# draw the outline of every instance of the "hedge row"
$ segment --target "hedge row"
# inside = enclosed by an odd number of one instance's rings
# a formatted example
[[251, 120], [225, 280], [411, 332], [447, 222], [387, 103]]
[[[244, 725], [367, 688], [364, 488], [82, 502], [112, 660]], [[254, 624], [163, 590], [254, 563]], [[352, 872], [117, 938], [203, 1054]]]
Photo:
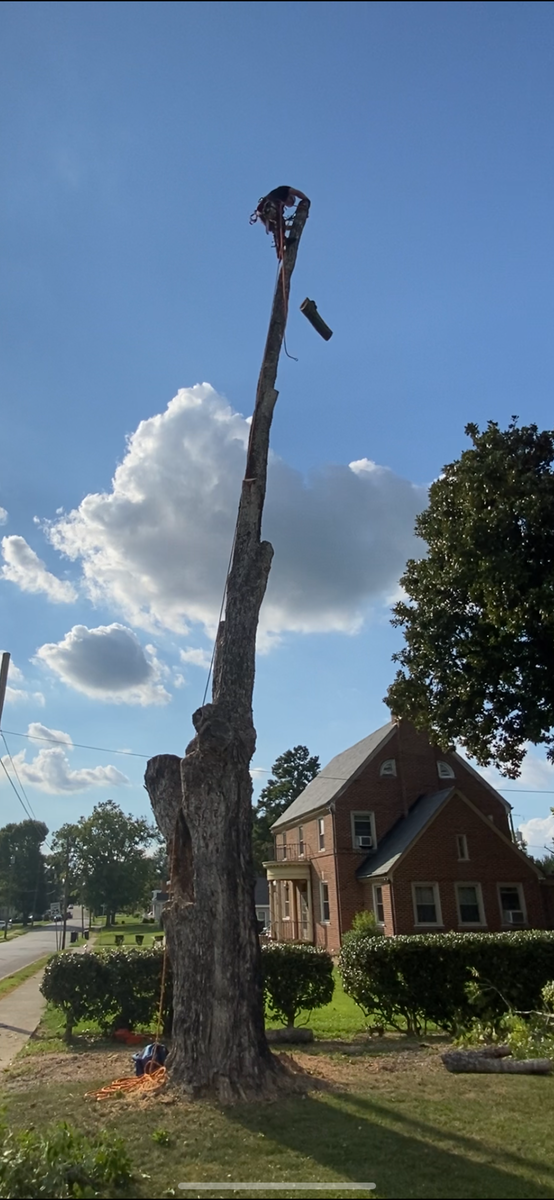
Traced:
[[[163, 952], [159, 946], [147, 949], [129, 948], [109, 949], [82, 953], [70, 952], [55, 955], [47, 965], [41, 989], [45, 998], [63, 1011], [66, 1021], [66, 1037], [70, 1039], [74, 1025], [83, 1020], [97, 1022], [105, 1032], [119, 1028], [132, 1029], [139, 1025], [149, 1025], [157, 1017], [161, 989]], [[172, 1020], [171, 1002], [172, 994], [170, 971], [166, 976], [163, 1016], [164, 1033], [170, 1032]]]
[[[163, 950], [157, 946], [146, 950], [124, 947], [83, 953], [65, 953], [54, 956], [47, 965], [41, 990], [48, 1001], [63, 1011], [66, 1021], [66, 1037], [70, 1039], [74, 1026], [81, 1021], [96, 1021], [104, 1031], [150, 1025], [157, 1017], [161, 987]], [[309, 945], [291, 944], [271, 944], [261, 949], [266, 1007], [272, 1016], [291, 1026], [300, 1011], [309, 1011], [331, 1001], [334, 987], [332, 959], [327, 952]], [[171, 968], [168, 960], [163, 1010], [164, 1035], [169, 1035], [172, 1023], [172, 989]]]
[[541, 990], [554, 976], [554, 933], [542, 931], [520, 931], [506, 934], [454, 933], [375, 938], [367, 935], [348, 938], [341, 951], [339, 965], [345, 991], [357, 1002], [367, 1016], [377, 1023], [395, 1028], [405, 1025], [410, 1032], [419, 1032], [429, 1022], [451, 1032], [460, 1032], [477, 1018], [494, 1027], [509, 1011], [527, 1012], [541, 1007]]

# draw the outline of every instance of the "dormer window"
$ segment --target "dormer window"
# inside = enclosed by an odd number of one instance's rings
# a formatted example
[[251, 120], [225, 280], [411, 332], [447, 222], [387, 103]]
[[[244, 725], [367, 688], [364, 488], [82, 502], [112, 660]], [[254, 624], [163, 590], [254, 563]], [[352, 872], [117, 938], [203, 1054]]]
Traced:
[[380, 777], [396, 777], [397, 773], [396, 766], [396, 760], [391, 758], [382, 762], [380, 769]]
[[454, 771], [450, 764], [445, 761], [440, 761], [440, 759], [437, 763], [437, 767], [439, 778], [444, 779], [454, 779], [455, 775]]

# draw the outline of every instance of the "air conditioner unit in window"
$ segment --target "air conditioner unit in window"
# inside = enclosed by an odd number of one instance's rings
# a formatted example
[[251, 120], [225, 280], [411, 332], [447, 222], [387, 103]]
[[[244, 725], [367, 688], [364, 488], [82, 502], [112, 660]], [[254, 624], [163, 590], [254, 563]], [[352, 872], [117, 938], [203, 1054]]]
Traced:
[[357, 843], [359, 848], [368, 849], [373, 846], [373, 841], [372, 837], [368, 835], [362, 836], [357, 836]]
[[507, 923], [516, 925], [520, 925], [525, 923], [525, 918], [524, 914], [522, 910], [511, 910], [505, 913]]

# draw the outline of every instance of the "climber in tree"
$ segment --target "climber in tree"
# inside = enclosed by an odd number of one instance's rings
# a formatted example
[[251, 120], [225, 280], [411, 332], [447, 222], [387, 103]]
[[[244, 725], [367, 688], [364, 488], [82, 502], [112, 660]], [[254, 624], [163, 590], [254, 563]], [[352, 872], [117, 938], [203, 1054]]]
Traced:
[[260, 199], [257, 208], [250, 218], [251, 225], [259, 219], [264, 225], [267, 232], [273, 234], [278, 260], [282, 258], [284, 249], [286, 229], [285, 209], [294, 207], [300, 199], [309, 202], [307, 196], [297, 189], [285, 185], [276, 188]]

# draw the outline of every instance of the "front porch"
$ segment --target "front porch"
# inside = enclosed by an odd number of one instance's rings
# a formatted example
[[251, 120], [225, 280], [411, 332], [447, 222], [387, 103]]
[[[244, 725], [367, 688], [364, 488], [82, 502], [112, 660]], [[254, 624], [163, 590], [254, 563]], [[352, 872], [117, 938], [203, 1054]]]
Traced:
[[270, 918], [270, 936], [277, 941], [293, 941], [314, 942], [314, 926], [311, 875], [309, 862], [303, 860], [305, 845], [301, 842], [298, 846], [286, 845], [286, 856], [282, 854], [284, 847], [277, 847], [278, 858], [265, 864], [269, 886]]

